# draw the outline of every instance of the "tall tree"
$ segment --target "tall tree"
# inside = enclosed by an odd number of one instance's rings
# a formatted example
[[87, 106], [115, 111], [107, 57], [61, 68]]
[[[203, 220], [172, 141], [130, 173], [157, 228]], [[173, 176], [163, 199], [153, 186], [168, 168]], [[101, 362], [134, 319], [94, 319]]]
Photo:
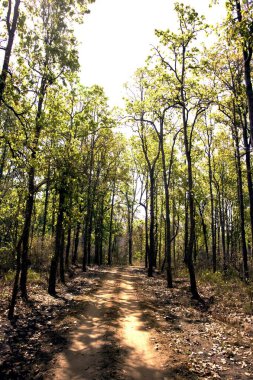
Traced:
[[193, 251], [195, 239], [195, 211], [194, 188], [192, 160], [191, 154], [193, 142], [193, 133], [196, 123], [206, 108], [208, 103], [208, 97], [198, 79], [201, 74], [201, 65], [197, 58], [197, 52], [200, 56], [200, 51], [194, 44], [195, 39], [199, 33], [206, 29], [203, 18], [199, 17], [195, 10], [176, 2], [175, 7], [177, 14], [179, 27], [177, 34], [167, 31], [157, 31], [156, 34], [159, 38], [160, 44], [156, 50], [157, 55], [160, 59], [161, 63], [174, 77], [171, 83], [175, 90], [175, 97], [178, 102], [178, 106], [181, 111], [184, 139], [184, 144], [187, 167], [187, 181], [188, 185], [187, 196], [187, 203], [189, 206], [189, 221], [187, 220], [187, 226], [189, 226], [189, 234], [186, 235], [185, 260], [188, 267], [190, 278], [192, 296], [197, 299], [200, 299], [197, 289], [193, 259]]

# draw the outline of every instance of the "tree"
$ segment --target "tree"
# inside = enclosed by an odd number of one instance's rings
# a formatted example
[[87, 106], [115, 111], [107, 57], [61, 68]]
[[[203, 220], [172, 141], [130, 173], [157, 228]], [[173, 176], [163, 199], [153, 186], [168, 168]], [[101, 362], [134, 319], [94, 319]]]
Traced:
[[172, 84], [175, 89], [175, 97], [178, 107], [181, 111], [184, 139], [184, 143], [187, 166], [187, 180], [188, 184], [187, 199], [187, 204], [189, 207], [189, 224], [186, 218], [187, 231], [189, 226], [189, 235], [186, 233], [185, 257], [185, 261], [188, 267], [190, 278], [192, 296], [197, 299], [200, 299], [197, 288], [193, 263], [193, 250], [195, 238], [195, 209], [194, 190], [193, 173], [191, 152], [193, 142], [192, 140], [194, 128], [201, 115], [206, 109], [208, 105], [208, 96], [204, 90], [204, 86], [199, 83], [199, 77], [201, 74], [201, 67], [197, 57], [200, 53], [199, 49], [194, 45], [194, 41], [199, 33], [207, 28], [203, 22], [203, 18], [199, 17], [195, 10], [189, 7], [185, 7], [181, 4], [176, 3], [175, 8], [178, 18], [179, 27], [178, 34], [173, 33], [169, 31], [156, 31], [156, 34], [159, 38], [160, 44], [156, 51], [158, 58], [160, 58], [161, 64], [174, 76]]
[[127, 112], [132, 115], [132, 121], [136, 122], [137, 132], [141, 142], [142, 151], [146, 162], [149, 178], [150, 224], [150, 232], [149, 237], [150, 241], [149, 245], [148, 268], [148, 276], [153, 276], [153, 269], [155, 257], [155, 186], [155, 170], [160, 154], [160, 143], [156, 141], [155, 131], [152, 127], [152, 123], [146, 118], [145, 102], [146, 98], [145, 73], [143, 70], [139, 70], [136, 74], [136, 78], [138, 82], [138, 100], [135, 102], [128, 101], [127, 108]]

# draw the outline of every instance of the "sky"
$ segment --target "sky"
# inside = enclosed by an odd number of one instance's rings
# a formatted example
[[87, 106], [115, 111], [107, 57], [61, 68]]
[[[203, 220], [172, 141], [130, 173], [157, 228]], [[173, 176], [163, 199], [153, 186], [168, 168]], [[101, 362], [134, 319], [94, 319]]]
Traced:
[[[118, 105], [122, 105], [122, 97], [124, 94], [123, 84], [129, 81], [135, 70], [139, 67], [143, 66], [146, 58], [150, 51], [152, 44], [156, 44], [156, 39], [154, 35], [154, 29], [174, 29], [176, 24], [175, 14], [173, 9], [174, 5], [174, 0], [96, 0], [90, 7], [90, 14], [86, 15], [84, 24], [78, 27], [77, 32], [77, 36], [80, 43], [79, 53], [81, 68], [81, 80], [83, 84], [89, 86], [95, 84], [103, 86], [108, 97], [110, 106]], [[209, 0], [181, 0], [180, 2], [190, 5], [200, 14], [204, 14], [208, 22], [213, 23], [220, 22], [225, 14], [224, 0], [220, 0], [220, 5], [209, 9]]]

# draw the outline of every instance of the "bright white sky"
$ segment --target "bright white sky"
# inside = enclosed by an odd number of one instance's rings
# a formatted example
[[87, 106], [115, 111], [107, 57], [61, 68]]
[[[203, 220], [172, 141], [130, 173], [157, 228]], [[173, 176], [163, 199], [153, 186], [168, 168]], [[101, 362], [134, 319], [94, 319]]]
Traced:
[[[96, 0], [96, 2], [90, 6], [91, 13], [85, 17], [85, 23], [78, 28], [78, 38], [81, 43], [79, 52], [81, 68], [81, 77], [82, 83], [88, 86], [95, 84], [103, 86], [108, 97], [110, 105], [120, 105], [123, 94], [123, 84], [130, 80], [130, 78], [138, 67], [143, 66], [145, 60], [149, 53], [152, 44], [157, 43], [154, 34], [154, 29], [174, 29], [176, 21], [173, 8], [174, 4], [174, 0]], [[214, 24], [221, 21], [225, 13], [224, 5], [215, 6], [211, 10], [209, 7], [209, 0], [181, 0], [180, 2], [190, 5], [197, 10], [200, 14], [204, 14], [209, 22]], [[221, 0], [219, 4], [224, 4], [224, 0]]]

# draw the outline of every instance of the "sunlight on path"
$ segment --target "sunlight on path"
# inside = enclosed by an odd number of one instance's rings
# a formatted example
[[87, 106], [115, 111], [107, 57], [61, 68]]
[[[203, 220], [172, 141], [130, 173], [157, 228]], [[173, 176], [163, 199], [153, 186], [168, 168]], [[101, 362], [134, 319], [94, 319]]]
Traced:
[[154, 379], [165, 380], [161, 370], [159, 354], [152, 343], [150, 334], [145, 326], [145, 316], [138, 303], [134, 286], [135, 275], [125, 269], [121, 274], [120, 269], [107, 271], [102, 286], [90, 299], [86, 314], [80, 317], [78, 327], [72, 333], [70, 337], [71, 342], [69, 348], [59, 355], [54, 368], [44, 379], [65, 380], [107, 380]]
[[133, 286], [134, 279], [134, 275], [129, 275], [123, 274], [121, 286], [122, 290], [120, 302], [121, 306], [120, 310], [124, 318], [121, 318], [121, 325], [120, 334], [122, 337], [122, 344], [127, 348], [128, 354], [123, 365], [123, 370], [126, 375], [125, 379], [164, 379], [159, 370], [159, 356], [151, 342], [150, 338], [150, 334], [145, 327], [145, 314], [140, 309]]

